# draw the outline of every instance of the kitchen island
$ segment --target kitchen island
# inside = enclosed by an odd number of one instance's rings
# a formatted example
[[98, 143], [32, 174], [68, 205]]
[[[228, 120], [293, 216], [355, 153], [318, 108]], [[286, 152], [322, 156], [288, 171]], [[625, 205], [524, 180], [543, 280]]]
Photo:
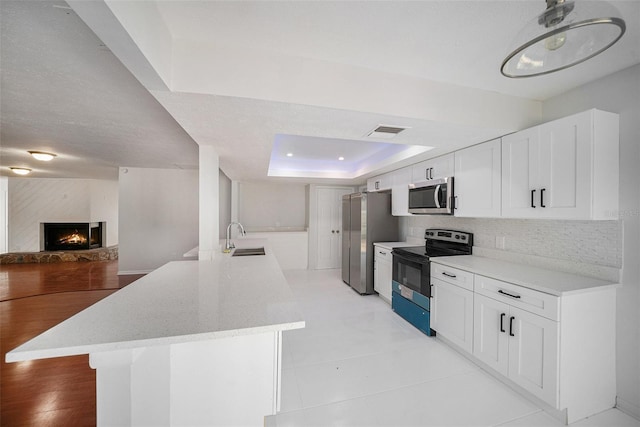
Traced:
[[[279, 405], [282, 331], [305, 327], [288, 284], [267, 244], [266, 255], [233, 257], [229, 254], [220, 254], [212, 261], [172, 261], [6, 354], [6, 362], [12, 362], [84, 354], [90, 354], [90, 365], [96, 370], [97, 388], [97, 425], [263, 425], [263, 416], [277, 413]], [[254, 246], [261, 241], [251, 239], [237, 246]]]

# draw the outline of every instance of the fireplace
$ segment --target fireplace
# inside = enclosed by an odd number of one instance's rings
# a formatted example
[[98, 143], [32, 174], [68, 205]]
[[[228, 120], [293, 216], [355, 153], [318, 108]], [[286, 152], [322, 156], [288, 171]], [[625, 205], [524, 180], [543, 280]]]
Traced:
[[103, 222], [95, 222], [91, 223], [43, 223], [44, 251], [83, 250], [102, 247], [103, 227]]

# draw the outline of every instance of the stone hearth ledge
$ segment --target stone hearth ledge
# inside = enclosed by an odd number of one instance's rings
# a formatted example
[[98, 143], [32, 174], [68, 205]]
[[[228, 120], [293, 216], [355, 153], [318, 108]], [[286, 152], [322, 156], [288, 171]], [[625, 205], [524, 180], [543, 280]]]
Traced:
[[113, 246], [93, 249], [68, 251], [53, 251], [31, 252], [16, 252], [0, 254], [0, 265], [5, 264], [42, 263], [75, 262], [118, 260], [118, 245]]

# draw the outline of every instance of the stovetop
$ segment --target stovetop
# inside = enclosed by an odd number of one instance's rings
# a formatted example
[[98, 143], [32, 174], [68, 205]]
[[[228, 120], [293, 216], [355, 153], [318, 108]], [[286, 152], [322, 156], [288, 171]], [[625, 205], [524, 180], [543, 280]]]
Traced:
[[393, 253], [406, 256], [423, 258], [427, 262], [430, 257], [434, 257], [460, 255], [470, 255], [472, 252], [473, 238], [473, 234], [459, 231], [436, 229], [427, 229], [425, 232], [425, 246], [405, 247], [394, 248]]
[[415, 247], [408, 247], [394, 248], [394, 252], [401, 254], [403, 253], [408, 254], [421, 256], [426, 258], [444, 256], [461, 255], [465, 255], [468, 253], [461, 253], [450, 249], [446, 250], [431, 248], [427, 251], [425, 246], [417, 246]]

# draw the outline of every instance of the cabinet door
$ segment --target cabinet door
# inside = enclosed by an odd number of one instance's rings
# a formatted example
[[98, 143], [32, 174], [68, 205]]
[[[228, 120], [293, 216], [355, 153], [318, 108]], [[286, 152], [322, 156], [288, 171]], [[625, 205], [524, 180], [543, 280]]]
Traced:
[[502, 196], [501, 200], [503, 217], [536, 217], [539, 209], [535, 208], [539, 195], [538, 187], [539, 179], [538, 162], [540, 147], [539, 126], [502, 137]]
[[391, 255], [390, 253], [386, 255], [387, 259], [378, 252], [380, 251], [376, 248], [374, 283], [374, 289], [387, 303], [391, 303], [392, 283], [392, 268]]
[[509, 363], [508, 374], [509, 378], [525, 389], [554, 407], [558, 405], [558, 336], [558, 323], [542, 317], [511, 306], [508, 323], [510, 335], [509, 344]]
[[454, 183], [455, 205], [455, 215], [470, 217], [499, 217], [501, 212], [501, 140], [497, 139], [455, 152], [455, 179]]
[[408, 167], [399, 170], [394, 173], [392, 191], [392, 215], [397, 216], [413, 216], [408, 211], [408, 187], [411, 182], [412, 174], [412, 169]]
[[556, 218], [589, 219], [590, 213], [591, 175], [590, 149], [591, 141], [591, 116], [587, 114], [579, 114], [540, 125], [540, 156], [538, 166], [539, 176], [538, 189], [539, 197], [536, 203], [539, 213], [545, 217]]
[[469, 353], [472, 353], [473, 347], [473, 292], [445, 282], [435, 278], [431, 278], [432, 288], [431, 328], [437, 331], [437, 333]]
[[497, 371], [504, 375], [508, 375], [509, 359], [509, 338], [508, 334], [509, 318], [509, 305], [486, 297], [475, 293], [474, 298], [474, 334], [473, 355]]
[[427, 160], [416, 164], [412, 167], [412, 182], [417, 182], [432, 179], [442, 178], [452, 176], [454, 175], [454, 155], [452, 153], [446, 155]]
[[389, 173], [370, 178], [367, 181], [367, 191], [371, 192], [387, 190], [391, 189], [393, 182], [393, 177], [392, 173]]

